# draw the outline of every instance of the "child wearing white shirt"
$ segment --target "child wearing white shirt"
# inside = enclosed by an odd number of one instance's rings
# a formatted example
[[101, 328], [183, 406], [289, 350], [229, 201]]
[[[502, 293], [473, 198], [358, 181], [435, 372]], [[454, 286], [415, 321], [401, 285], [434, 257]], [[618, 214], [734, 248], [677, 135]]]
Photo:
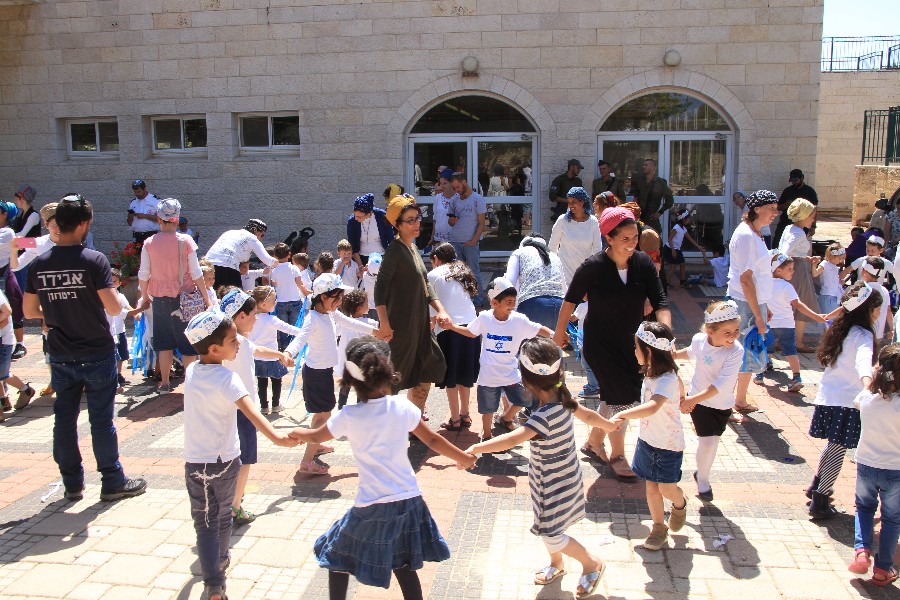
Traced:
[[[276, 289], [276, 298], [275, 315], [287, 324], [296, 326], [301, 310], [304, 298], [301, 288], [303, 282], [300, 269], [291, 262], [290, 249], [285, 243], [278, 243], [273, 250], [273, 255], [280, 261], [269, 273], [270, 284]], [[291, 336], [283, 332], [278, 332], [278, 349], [283, 351], [291, 341]]]
[[5, 412], [13, 409], [9, 399], [7, 385], [20, 391], [14, 408], [19, 410], [27, 406], [36, 393], [30, 384], [22, 382], [17, 376], [10, 374], [11, 357], [16, 343], [13, 330], [12, 313], [12, 308], [5, 294], [0, 289], [0, 388], [2, 388], [2, 397], [0, 397], [0, 423], [6, 419]]
[[492, 439], [492, 420], [500, 405], [501, 394], [505, 394], [511, 405], [497, 420], [497, 425], [509, 431], [515, 430], [515, 418], [521, 408], [531, 406], [532, 400], [522, 385], [517, 356], [523, 340], [537, 336], [550, 337], [554, 333], [550, 329], [530, 320], [521, 313], [515, 311], [517, 291], [512, 282], [499, 276], [489, 284], [487, 294], [492, 307], [490, 311], [482, 311], [467, 327], [451, 323], [448, 329], [468, 337], [482, 336], [477, 395], [478, 410], [482, 420], [482, 441]]
[[821, 285], [821, 292], [818, 297], [820, 308], [824, 314], [828, 314], [840, 306], [840, 298], [843, 292], [843, 287], [841, 283], [841, 269], [847, 251], [839, 243], [835, 242], [826, 248], [824, 259], [813, 270], [814, 277], [818, 277]]
[[337, 274], [341, 277], [343, 284], [351, 289], [355, 289], [359, 284], [359, 266], [352, 258], [353, 254], [352, 247], [349, 241], [343, 239], [339, 241], [337, 251], [339, 260], [335, 264], [333, 268], [333, 273]]
[[377, 319], [377, 314], [374, 297], [374, 291], [378, 273], [382, 263], [383, 257], [381, 253], [373, 253], [369, 255], [365, 271], [362, 276], [363, 287], [368, 295], [369, 301], [369, 317], [373, 319]]
[[225, 598], [225, 575], [223, 567], [229, 560], [229, 549], [232, 526], [232, 506], [240, 467], [240, 449], [235, 408], [239, 410], [276, 445], [286, 447], [297, 446], [299, 440], [277, 432], [255, 407], [239, 375], [222, 365], [223, 361], [236, 359], [239, 348], [236, 328], [231, 320], [220, 312], [207, 311], [193, 317], [184, 332], [200, 357], [187, 367], [184, 388], [184, 436], [185, 478], [197, 540], [197, 550], [207, 599]]
[[865, 257], [862, 267], [860, 279], [867, 283], [881, 295], [883, 300], [882, 307], [878, 318], [874, 323], [875, 340], [879, 342], [884, 338], [885, 327], [889, 331], [893, 332], [893, 315], [890, 306], [890, 299], [888, 291], [883, 285], [886, 275], [886, 266], [887, 260], [881, 257], [871, 257]]
[[[284, 333], [291, 336], [295, 336], [300, 333], [300, 329], [283, 321], [270, 313], [276, 308], [276, 293], [274, 288], [270, 286], [258, 286], [250, 293], [256, 303], [257, 317], [248, 339], [258, 346], [269, 348], [278, 348], [277, 334]], [[288, 372], [287, 367], [275, 358], [267, 357], [255, 358], [255, 367], [260, 408], [263, 414], [282, 411], [280, 400], [282, 379]], [[271, 410], [268, 397], [268, 387], [270, 380], [272, 389]]]
[[117, 296], [121, 309], [120, 313], [113, 315], [107, 311], [107, 320], [109, 324], [111, 334], [116, 344], [117, 360], [118, 393], [124, 393], [124, 385], [127, 381], [122, 373], [122, 368], [125, 361], [129, 360], [129, 352], [125, 324], [126, 317], [132, 317], [146, 310], [150, 306], [138, 309], [131, 307], [126, 297], [119, 290], [122, 284], [120, 270], [111, 268], [113, 285], [116, 290]]
[[249, 261], [239, 263], [239, 271], [241, 275], [242, 286], [242, 290], [249, 293], [256, 285], [256, 281], [267, 273], [268, 269], [249, 269]]
[[880, 258], [884, 261], [885, 267], [884, 271], [880, 274], [880, 282], [885, 282], [888, 273], [894, 273], [895, 267], [893, 263], [883, 256], [885, 245], [884, 239], [876, 235], [872, 235], [866, 241], [866, 256], [855, 259], [851, 264], [845, 267], [841, 274], [841, 280], [852, 270], [856, 270], [858, 279], [862, 278], [863, 266], [867, 257], [876, 257]]
[[[356, 289], [345, 292], [340, 309], [343, 314], [374, 328], [379, 328], [378, 321], [368, 318], [369, 300], [365, 290]], [[339, 375], [343, 373], [346, 354], [346, 349], [351, 341], [361, 336], [359, 332], [338, 325], [337, 330], [339, 335], [338, 346], [338, 363], [335, 368], [335, 373]], [[342, 409], [346, 404], [349, 396], [350, 386], [342, 383], [339, 388], [338, 409]]]

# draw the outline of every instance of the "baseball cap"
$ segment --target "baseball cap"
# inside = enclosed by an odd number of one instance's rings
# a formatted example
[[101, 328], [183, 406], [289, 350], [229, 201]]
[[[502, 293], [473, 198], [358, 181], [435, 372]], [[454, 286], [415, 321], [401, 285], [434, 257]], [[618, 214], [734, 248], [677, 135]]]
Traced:
[[569, 167], [574, 165], [579, 167], [581, 169], [585, 168], [583, 166], [578, 159], [572, 159], [568, 160], [567, 166], [570, 166]]
[[141, 179], [137, 179], [132, 182], [131, 188], [134, 189], [146, 187], [145, 181]]
[[314, 297], [339, 289], [348, 290], [352, 290], [353, 288], [343, 284], [343, 280], [339, 275], [332, 273], [323, 273], [314, 279], [312, 292]]
[[802, 170], [798, 169], [794, 169], [790, 171], [789, 176], [789, 181], [794, 181], [796, 180], [804, 177]]
[[488, 299], [493, 300], [502, 293], [510, 289], [515, 289], [514, 284], [509, 280], [503, 277], [497, 277], [489, 285], [487, 291]]

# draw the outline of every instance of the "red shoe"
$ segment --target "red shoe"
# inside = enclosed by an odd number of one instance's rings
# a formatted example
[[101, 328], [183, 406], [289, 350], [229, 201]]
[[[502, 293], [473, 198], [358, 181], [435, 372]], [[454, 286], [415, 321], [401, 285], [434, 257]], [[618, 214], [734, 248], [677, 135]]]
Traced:
[[848, 570], [856, 574], [865, 574], [868, 572], [871, 565], [871, 560], [870, 551], [865, 548], [856, 549], [854, 559], [848, 566]]

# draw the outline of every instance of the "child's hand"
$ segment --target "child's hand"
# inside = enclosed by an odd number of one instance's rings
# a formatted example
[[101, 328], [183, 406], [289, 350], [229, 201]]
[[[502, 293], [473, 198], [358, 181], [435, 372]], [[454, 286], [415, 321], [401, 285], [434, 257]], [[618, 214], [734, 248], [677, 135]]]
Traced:
[[294, 359], [286, 352], [281, 352], [281, 357], [278, 359], [280, 363], [287, 367], [294, 367], [295, 363]]
[[609, 419], [609, 423], [603, 425], [603, 429], [608, 432], [613, 432], [617, 430], [625, 421], [618, 417], [614, 417], [611, 419]]
[[305, 443], [302, 438], [303, 434], [302, 432], [308, 432], [308, 429], [296, 428], [287, 433], [287, 437], [291, 438], [300, 444]]
[[276, 434], [276, 438], [272, 441], [278, 446], [283, 447], [294, 447], [303, 443], [302, 441], [293, 437], [289, 435], [281, 434]]
[[827, 322], [826, 315], [817, 313], [817, 318], [821, 321], [819, 322], [825, 323]]
[[684, 414], [688, 414], [692, 412], [696, 405], [696, 403], [690, 401], [685, 398], [681, 400], [680, 405], [680, 411]]
[[474, 444], [464, 451], [466, 454], [470, 454], [471, 455], [476, 456], [480, 453], [480, 449], [478, 449], [479, 444]]
[[467, 453], [464, 460], [457, 461], [457, 468], [460, 470], [465, 470], [473, 467], [477, 461], [477, 457], [473, 454]]

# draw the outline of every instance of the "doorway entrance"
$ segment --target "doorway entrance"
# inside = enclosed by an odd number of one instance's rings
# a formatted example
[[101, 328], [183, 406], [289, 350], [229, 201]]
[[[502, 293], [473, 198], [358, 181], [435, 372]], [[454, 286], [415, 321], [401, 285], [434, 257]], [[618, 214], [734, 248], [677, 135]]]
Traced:
[[[664, 242], [672, 215], [688, 211], [691, 218], [689, 234], [710, 252], [724, 244], [740, 217], [733, 208], [731, 199], [735, 169], [733, 159], [734, 133], [727, 121], [712, 107], [698, 99], [679, 93], [654, 93], [638, 97], [614, 111], [601, 127], [598, 136], [598, 157], [609, 163], [617, 176], [626, 178], [626, 189], [630, 190], [632, 180], [643, 176], [642, 164], [645, 159], [654, 159], [658, 165], [658, 176], [667, 180], [675, 201], [674, 207], [663, 216]], [[700, 256], [699, 250], [685, 241], [684, 251], [687, 256]]]
[[516, 248], [523, 237], [531, 233], [539, 223], [533, 223], [537, 186], [532, 186], [532, 174], [540, 173], [537, 162], [538, 135], [532, 123], [515, 108], [499, 100], [483, 96], [463, 96], [445, 100], [424, 114], [414, 126], [407, 138], [405, 185], [424, 207], [422, 233], [417, 242], [420, 247], [428, 245], [433, 227], [431, 206], [440, 167], [446, 167], [465, 173], [472, 189], [484, 196], [487, 204], [486, 224], [481, 244], [481, 258], [503, 258]]

